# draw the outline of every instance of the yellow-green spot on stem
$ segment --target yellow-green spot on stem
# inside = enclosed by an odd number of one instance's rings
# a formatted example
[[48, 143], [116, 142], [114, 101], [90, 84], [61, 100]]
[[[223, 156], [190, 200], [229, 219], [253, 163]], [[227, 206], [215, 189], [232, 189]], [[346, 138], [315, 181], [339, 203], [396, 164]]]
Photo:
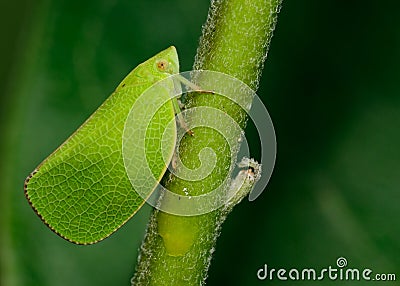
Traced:
[[196, 223], [196, 217], [186, 217], [173, 215], [163, 212], [159, 212], [158, 217], [158, 234], [162, 237], [164, 245], [168, 255], [173, 256], [182, 256], [186, 254], [190, 249], [194, 243], [195, 239], [197, 236], [199, 227]]

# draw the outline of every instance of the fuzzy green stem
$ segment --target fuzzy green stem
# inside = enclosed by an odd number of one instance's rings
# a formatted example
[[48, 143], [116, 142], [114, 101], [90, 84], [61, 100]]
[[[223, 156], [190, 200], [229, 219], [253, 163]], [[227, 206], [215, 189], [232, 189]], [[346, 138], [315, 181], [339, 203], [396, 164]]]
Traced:
[[[204, 285], [216, 240], [219, 234], [221, 224], [233, 207], [251, 189], [251, 185], [243, 188], [232, 201], [219, 209], [206, 214], [189, 217], [184, 217], [167, 214], [156, 210], [151, 217], [145, 239], [142, 245], [136, 274], [132, 280], [132, 285]], [[195, 60], [194, 69], [204, 69], [222, 72], [235, 77], [247, 84], [253, 89], [257, 89], [262, 68], [271, 39], [280, 5], [281, 0], [216, 0], [212, 2], [206, 23], [203, 28], [203, 33]], [[170, 175], [165, 181], [166, 188], [181, 195], [183, 190], [193, 196], [206, 193], [223, 183], [225, 177], [230, 175], [232, 170], [231, 153], [224, 139], [219, 133], [204, 127], [194, 130], [196, 136], [187, 136], [180, 142], [179, 155], [183, 163], [189, 168], [193, 169], [199, 167], [200, 163], [198, 156], [200, 150], [204, 148], [212, 148], [216, 154], [216, 166], [208, 177], [199, 182], [189, 182]], [[237, 122], [243, 130], [245, 126], [247, 116], [242, 109], [222, 96], [199, 95], [190, 97], [188, 107], [206, 106], [221, 109]], [[213, 122], [218, 119], [210, 115], [204, 114], [206, 122]], [[207, 82], [207, 77], [194, 83], [202, 88]], [[241, 134], [232, 134], [238, 138]]]

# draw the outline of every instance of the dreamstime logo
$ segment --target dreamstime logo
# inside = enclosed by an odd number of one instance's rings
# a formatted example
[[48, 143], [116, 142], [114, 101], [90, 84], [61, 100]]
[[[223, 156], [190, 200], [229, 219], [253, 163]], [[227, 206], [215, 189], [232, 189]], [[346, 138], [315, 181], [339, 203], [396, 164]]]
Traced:
[[[217, 166], [218, 150], [214, 150], [208, 146], [196, 151], [200, 166], [193, 168], [186, 167], [177, 156], [181, 141], [187, 131], [202, 128], [222, 137], [225, 143], [214, 147], [218, 149], [223, 148], [230, 150], [231, 159], [229, 171], [235, 170], [243, 158], [250, 158], [248, 142], [239, 124], [224, 111], [224, 106], [217, 108], [206, 106], [198, 106], [193, 108], [185, 109], [175, 117], [171, 115], [172, 105], [171, 98], [178, 98], [183, 94], [190, 92], [199, 92], [201, 96], [209, 96], [211, 104], [214, 96], [221, 96], [228, 107], [237, 106], [246, 113], [257, 129], [261, 147], [261, 155], [262, 175], [250, 193], [249, 200], [255, 200], [265, 188], [273, 171], [276, 153], [276, 140], [272, 121], [267, 110], [260, 99], [251, 88], [239, 80], [226, 74], [212, 71], [191, 71], [170, 76], [158, 82], [143, 92], [132, 107], [125, 123], [122, 146], [125, 169], [133, 187], [149, 204], [165, 212], [183, 216], [191, 216], [207, 213], [216, 209], [227, 203], [234, 194], [228, 189], [232, 179], [227, 176], [223, 182], [208, 193], [196, 196], [191, 194], [190, 184], [182, 189], [183, 195], [179, 195], [164, 188], [159, 182], [167, 165], [170, 173], [188, 182], [198, 182], [208, 177]], [[187, 89], [179, 83], [183, 81], [200, 83], [198, 88], [194, 83]], [[182, 128], [176, 128], [178, 120], [180, 124]], [[162, 204], [159, 203], [159, 197], [163, 198]], [[235, 186], [241, 186], [235, 179]], [[197, 140], [195, 134], [192, 140]], [[250, 163], [251, 159], [244, 161]]]
[[310, 281], [323, 280], [326, 278], [330, 280], [351, 281], [358, 281], [362, 280], [371, 281], [396, 281], [396, 275], [393, 273], [374, 273], [370, 268], [365, 268], [361, 270], [356, 268], [347, 268], [348, 263], [346, 257], [339, 257], [336, 261], [336, 266], [329, 266], [318, 271], [312, 268], [308, 268], [298, 269], [294, 268], [290, 269], [281, 268], [277, 269], [268, 267], [267, 263], [257, 271], [257, 278], [260, 280], [289, 280], [293, 281], [302, 280]]
[[341, 268], [345, 267], [347, 266], [347, 262], [346, 258], [342, 257], [339, 257], [336, 262], [337, 266]]

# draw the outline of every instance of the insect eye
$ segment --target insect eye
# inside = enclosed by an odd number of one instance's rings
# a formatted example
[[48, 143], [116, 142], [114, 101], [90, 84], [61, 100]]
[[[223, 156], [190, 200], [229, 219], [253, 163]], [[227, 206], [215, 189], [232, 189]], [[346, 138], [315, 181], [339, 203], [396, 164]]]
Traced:
[[161, 71], [166, 71], [168, 69], [168, 65], [169, 65], [168, 61], [164, 60], [161, 60], [157, 62], [157, 68]]

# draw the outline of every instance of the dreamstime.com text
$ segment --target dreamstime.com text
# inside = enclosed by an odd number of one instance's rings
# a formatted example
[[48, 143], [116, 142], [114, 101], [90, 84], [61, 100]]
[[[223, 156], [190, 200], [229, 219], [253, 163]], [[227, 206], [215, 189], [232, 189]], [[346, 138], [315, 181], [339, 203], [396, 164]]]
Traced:
[[275, 280], [306, 281], [317, 281], [327, 279], [335, 281], [358, 281], [362, 280], [369, 281], [396, 281], [396, 275], [393, 273], [374, 273], [370, 268], [360, 269], [347, 267], [347, 260], [343, 257], [339, 257], [336, 262], [336, 266], [329, 266], [318, 271], [312, 268], [297, 269], [295, 268], [290, 269], [278, 268], [280, 269], [273, 268], [269, 268], [267, 264], [266, 264], [257, 271], [257, 278], [260, 280]]

